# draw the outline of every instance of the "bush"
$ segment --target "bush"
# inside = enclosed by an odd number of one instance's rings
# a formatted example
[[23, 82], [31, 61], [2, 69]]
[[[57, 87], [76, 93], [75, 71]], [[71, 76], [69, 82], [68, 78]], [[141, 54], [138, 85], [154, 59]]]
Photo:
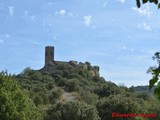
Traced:
[[38, 71], [34, 71], [32, 75], [30, 77], [31, 80], [42, 80], [42, 74]]
[[[139, 112], [139, 106], [141, 106], [136, 103], [138, 102], [134, 102], [133, 99], [129, 98], [124, 97], [126, 98], [121, 97], [123, 96], [116, 95], [116, 96], [114, 95], [107, 98], [108, 99], [104, 98], [106, 99], [101, 99], [97, 104], [97, 109], [99, 113], [99, 115], [101, 118], [101, 120], [109, 120], [113, 119], [112, 116], [112, 114], [113, 112], [118, 113], [125, 113], [123, 114], [131, 113], [135, 113]], [[117, 120], [123, 120], [124, 118], [117, 118]], [[125, 118], [126, 120], [131, 119], [129, 118]]]
[[64, 92], [62, 89], [58, 88], [53, 90], [52, 90], [50, 94], [49, 95], [49, 99], [51, 103], [55, 103], [57, 99], [58, 100], [59, 100]]
[[95, 107], [91, 105], [89, 105], [83, 102], [73, 101], [75, 102], [60, 102], [56, 104], [49, 109], [47, 113], [48, 115], [47, 120], [100, 120], [99, 115], [98, 117], [98, 113]]
[[60, 78], [55, 80], [56, 84], [60, 87], [62, 87], [66, 85], [67, 79], [60, 77]]
[[99, 97], [95, 94], [88, 91], [81, 91], [80, 94], [79, 100], [82, 101], [83, 101], [89, 104], [95, 104], [99, 99]]
[[38, 111], [33, 103], [25, 94], [20, 88], [21, 87], [6, 74], [8, 73], [1, 72], [0, 75], [0, 119], [3, 120], [39, 120], [41, 116], [38, 113]]
[[79, 81], [76, 79], [70, 79], [72, 80], [68, 80], [65, 87], [66, 87], [66, 88], [69, 92], [78, 91], [79, 91], [80, 87], [79, 86]]

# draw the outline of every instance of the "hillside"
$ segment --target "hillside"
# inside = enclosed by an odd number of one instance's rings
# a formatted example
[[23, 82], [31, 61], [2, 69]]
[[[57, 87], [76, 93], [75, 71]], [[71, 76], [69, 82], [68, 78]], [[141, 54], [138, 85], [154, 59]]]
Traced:
[[155, 88], [157, 87], [155, 85], [150, 92], [149, 87], [150, 86], [146, 85], [144, 86], [138, 86], [134, 87], [135, 91], [140, 92], [149, 92], [153, 93]]
[[[146, 88], [140, 87], [133, 87], [129, 88], [122, 86], [118, 86], [110, 81], [105, 80], [104, 78], [99, 76], [99, 74], [94, 74], [91, 71], [93, 67], [89, 62], [85, 62], [87, 63], [87, 67], [85, 68], [78, 65], [76, 67], [70, 64], [63, 63], [55, 65], [56, 69], [54, 73], [41, 73], [40, 71], [29, 68], [24, 69], [20, 74], [16, 75], [8, 75], [7, 72], [1, 72], [0, 75], [0, 108], [1, 110], [0, 115], [0, 119], [5, 120], [7, 119], [12, 120], [76, 120], [113, 120], [111, 119], [124, 120], [122, 119], [129, 120], [132, 116], [136, 120], [140, 120], [153, 119], [157, 120], [160, 119], [159, 113], [160, 109], [160, 104], [158, 100], [150, 93], [146, 92]], [[135, 92], [139, 90], [140, 92]]]
[[[133, 113], [137, 114], [144, 113], [153, 113], [157, 114], [156, 119], [159, 119], [159, 115], [160, 105], [159, 101], [154, 97], [152, 95], [145, 92], [135, 92], [135, 89], [131, 88], [123, 87], [124, 86], [119, 87], [115, 84], [111, 82], [106, 80], [102, 77], [96, 76], [92, 74], [89, 70], [78, 67], [74, 67], [68, 64], [57, 64], [56, 68], [57, 68], [56, 72], [52, 74], [42, 74], [41, 72], [33, 70], [29, 68], [24, 69], [23, 72], [18, 75], [12, 75], [12, 79], [18, 82], [22, 89], [29, 97], [35, 105], [37, 109], [39, 109], [40, 113], [44, 117], [41, 119], [48, 120], [105, 120], [109, 120], [113, 119], [113, 113], [121, 113], [126, 114]], [[135, 117], [135, 120], [146, 119], [142, 117]], [[124, 119], [122, 116], [116, 118], [119, 120]], [[130, 119], [130, 117], [126, 117], [125, 120]]]

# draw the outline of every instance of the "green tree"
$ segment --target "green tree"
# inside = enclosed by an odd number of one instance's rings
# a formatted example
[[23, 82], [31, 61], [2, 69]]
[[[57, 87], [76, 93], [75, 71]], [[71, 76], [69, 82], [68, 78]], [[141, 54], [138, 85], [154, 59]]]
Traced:
[[160, 83], [159, 79], [160, 75], [160, 52], [156, 52], [152, 58], [154, 59], [152, 60], [156, 60], [158, 64], [158, 66], [150, 67], [147, 72], [152, 74], [152, 78], [149, 82], [149, 85], [150, 91], [157, 82], [157, 88], [155, 88], [154, 92], [155, 94], [155, 96], [156, 94], [160, 101]]
[[49, 109], [48, 113], [48, 117], [47, 120], [100, 120], [99, 115], [98, 117], [98, 113], [95, 107], [96, 106], [89, 105], [83, 102], [73, 101], [75, 102], [60, 102], [55, 105], [50, 109]]
[[150, 2], [151, 3], [157, 4], [156, 5], [158, 6], [158, 10], [160, 8], [160, 4], [158, 0], [136, 0], [137, 4], [137, 7], [140, 8], [142, 3], [143, 4]]
[[31, 77], [31, 80], [42, 80], [42, 74], [38, 71], [33, 71], [33, 74], [29, 77]]
[[[123, 97], [120, 95], [114, 95], [110, 96], [107, 98], [102, 99], [98, 102], [96, 106], [97, 106], [97, 109], [99, 113], [99, 115], [101, 118], [101, 120], [111, 120], [113, 119], [112, 114], [113, 113], [120, 113], [124, 114], [131, 113], [135, 113], [139, 112], [138, 104], [135, 102], [134, 102], [132, 98], [128, 97]], [[119, 120], [125, 120], [123, 119], [127, 120], [132, 118], [124, 118], [120, 117], [116, 119]]]
[[13, 80], [11, 78], [7, 73], [8, 72], [1, 72], [0, 75], [0, 119], [3, 120], [38, 120], [40, 119], [37, 111], [35, 106], [31, 100], [28, 97], [21, 89], [19, 85]]

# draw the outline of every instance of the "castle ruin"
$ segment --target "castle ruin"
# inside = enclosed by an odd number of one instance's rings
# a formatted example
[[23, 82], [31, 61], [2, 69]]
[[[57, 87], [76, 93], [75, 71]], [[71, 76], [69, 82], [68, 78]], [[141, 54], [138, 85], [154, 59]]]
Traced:
[[83, 62], [77, 63], [79, 62], [75, 61], [72, 60], [68, 62], [62, 61], [55, 61], [54, 58], [54, 47], [52, 46], [49, 46], [45, 47], [45, 63], [44, 67], [39, 70], [42, 74], [46, 74], [44, 73], [50, 74], [54, 74], [56, 71], [56, 66], [60, 64], [67, 64], [73, 67], [79, 67], [86, 70], [89, 70], [92, 75], [95, 76], [99, 76], [99, 67], [97, 66], [92, 66], [86, 62], [87, 63], [81, 63]]

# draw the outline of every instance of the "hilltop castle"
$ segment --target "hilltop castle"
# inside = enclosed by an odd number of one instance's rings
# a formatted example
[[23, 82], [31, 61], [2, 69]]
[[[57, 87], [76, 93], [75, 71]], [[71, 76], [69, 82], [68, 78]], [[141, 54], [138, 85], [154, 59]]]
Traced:
[[92, 75], [95, 76], [99, 76], [99, 67], [97, 66], [92, 66], [89, 64], [80, 62], [79, 64], [77, 61], [70, 60], [72, 61], [67, 62], [63, 61], [55, 61], [54, 58], [54, 47], [52, 46], [48, 46], [46, 47], [45, 48], [45, 63], [44, 67], [39, 70], [40, 72], [44, 74], [45, 73], [52, 74], [56, 72], [56, 66], [60, 64], [65, 64], [69, 65], [73, 67], [81, 67], [83, 69], [89, 70]]

